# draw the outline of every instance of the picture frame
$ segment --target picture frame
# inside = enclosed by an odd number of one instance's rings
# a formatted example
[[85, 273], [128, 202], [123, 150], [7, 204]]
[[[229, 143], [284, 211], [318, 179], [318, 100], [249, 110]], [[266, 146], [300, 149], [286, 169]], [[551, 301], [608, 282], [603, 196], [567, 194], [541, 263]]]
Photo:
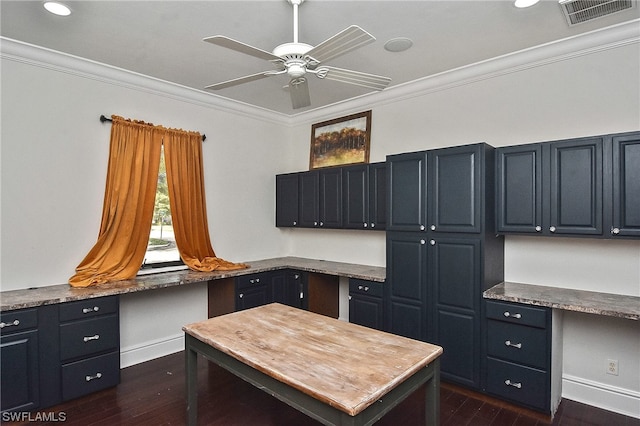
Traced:
[[352, 164], [364, 164], [369, 163], [371, 120], [371, 110], [362, 112], [318, 123], [312, 125], [310, 149], [310, 170]]

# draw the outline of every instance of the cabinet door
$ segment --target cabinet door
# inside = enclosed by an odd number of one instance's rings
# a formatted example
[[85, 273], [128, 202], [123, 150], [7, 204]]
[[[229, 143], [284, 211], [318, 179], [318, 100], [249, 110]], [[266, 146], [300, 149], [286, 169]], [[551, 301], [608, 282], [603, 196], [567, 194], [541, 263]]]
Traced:
[[272, 300], [275, 302], [299, 308], [305, 308], [304, 304], [306, 292], [302, 278], [300, 273], [296, 271], [282, 270], [283, 271], [274, 272], [271, 277], [271, 282], [273, 294]]
[[3, 335], [0, 339], [0, 357], [2, 361], [0, 365], [2, 387], [0, 407], [1, 411], [31, 411], [39, 406], [39, 372], [38, 349], [38, 330], [33, 330], [7, 335]]
[[387, 204], [386, 200], [387, 196], [387, 181], [386, 172], [387, 168], [385, 163], [375, 163], [369, 165], [369, 229], [382, 230], [386, 229]]
[[479, 305], [481, 297], [480, 290], [480, 258], [481, 244], [479, 239], [465, 239], [436, 237], [429, 241], [429, 255], [432, 261], [432, 267], [429, 284], [433, 292], [433, 309], [429, 309], [435, 314], [433, 341], [444, 348], [441, 364], [441, 370], [443, 377], [464, 385], [478, 387], [480, 382], [480, 324]]
[[276, 227], [293, 227], [298, 225], [299, 187], [298, 181], [300, 176], [297, 172], [292, 174], [276, 175]]
[[542, 232], [542, 144], [532, 144], [528, 145], [501, 148], [497, 149], [497, 228], [498, 232], [512, 232], [533, 233]]
[[383, 330], [383, 305], [382, 298], [353, 294], [349, 296], [349, 322], [380, 330]]
[[428, 267], [427, 262], [427, 247], [424, 235], [416, 233], [387, 232], [387, 277], [385, 288], [387, 303], [387, 328], [389, 332], [400, 335], [420, 340], [426, 340], [428, 334], [427, 329], [428, 325], [426, 313], [427, 291], [426, 284]]
[[319, 218], [320, 219], [319, 226], [327, 228], [342, 228], [342, 168], [332, 168], [334, 169], [323, 170], [320, 172], [319, 205], [320, 209]]
[[569, 234], [602, 235], [602, 187], [603, 171], [602, 162], [603, 142], [602, 138], [586, 138], [567, 141], [550, 143], [550, 196], [549, 233], [554, 234]]
[[265, 281], [265, 284], [256, 285], [256, 286], [238, 290], [236, 298], [236, 310], [242, 310], [264, 305], [272, 302], [272, 292], [270, 287]]
[[315, 172], [305, 172], [300, 174], [299, 181], [299, 222], [301, 227], [315, 227], [319, 226], [319, 173], [314, 171]]
[[474, 145], [434, 150], [429, 152], [430, 177], [428, 184], [430, 196], [429, 200], [430, 230], [438, 232], [456, 232], [479, 233], [482, 227], [481, 219], [482, 183], [483, 144]]
[[369, 225], [369, 199], [368, 169], [367, 165], [358, 165], [343, 168], [343, 174], [342, 178], [343, 184], [343, 227], [351, 229], [368, 229]]
[[427, 205], [426, 196], [426, 188], [427, 156], [426, 152], [410, 153], [387, 156], [387, 203], [388, 207], [387, 230], [394, 231], [425, 231]]
[[611, 232], [612, 236], [631, 236], [640, 237], [640, 133], [629, 135], [613, 137], [613, 220]]

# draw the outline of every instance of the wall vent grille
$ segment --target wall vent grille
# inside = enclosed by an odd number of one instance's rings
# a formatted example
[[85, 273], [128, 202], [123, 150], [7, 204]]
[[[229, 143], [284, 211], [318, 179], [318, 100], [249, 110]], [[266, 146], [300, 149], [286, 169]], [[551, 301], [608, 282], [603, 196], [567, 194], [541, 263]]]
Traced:
[[605, 16], [628, 9], [635, 7], [635, 1], [629, 0], [560, 0], [560, 5], [567, 21], [570, 26], [575, 25]]

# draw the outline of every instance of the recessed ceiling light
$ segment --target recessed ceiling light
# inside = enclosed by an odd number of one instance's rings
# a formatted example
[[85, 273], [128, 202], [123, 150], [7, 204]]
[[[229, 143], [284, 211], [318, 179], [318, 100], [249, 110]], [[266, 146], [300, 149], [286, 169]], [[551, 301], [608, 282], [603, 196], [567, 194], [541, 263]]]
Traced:
[[409, 49], [413, 44], [412, 40], [408, 38], [403, 37], [394, 38], [389, 40], [385, 43], [384, 47], [387, 51], [394, 52], [401, 52]]
[[59, 2], [47, 1], [43, 5], [46, 10], [56, 15], [63, 16], [67, 16], [71, 14], [71, 11], [69, 7]]
[[538, 0], [515, 0], [515, 1], [514, 5], [519, 8], [526, 8], [532, 6], [540, 1]]

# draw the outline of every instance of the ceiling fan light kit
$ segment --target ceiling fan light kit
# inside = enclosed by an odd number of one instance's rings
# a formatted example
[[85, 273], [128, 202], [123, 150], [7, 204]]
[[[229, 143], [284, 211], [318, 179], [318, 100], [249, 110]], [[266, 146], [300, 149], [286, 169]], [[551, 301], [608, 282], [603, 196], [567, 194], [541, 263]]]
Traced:
[[375, 37], [356, 25], [351, 26], [326, 40], [315, 47], [298, 41], [298, 7], [305, 0], [287, 0], [293, 7], [293, 42], [279, 45], [271, 52], [266, 51], [220, 35], [204, 38], [204, 41], [242, 53], [269, 61], [275, 66], [275, 70], [266, 71], [206, 86], [205, 89], [218, 90], [276, 75], [286, 74], [290, 77], [289, 90], [293, 109], [303, 108], [311, 105], [308, 83], [305, 77], [307, 73], [315, 74], [317, 78], [337, 81], [360, 86], [375, 90], [382, 90], [391, 82], [390, 78], [362, 72], [321, 65], [330, 60], [375, 41]]

